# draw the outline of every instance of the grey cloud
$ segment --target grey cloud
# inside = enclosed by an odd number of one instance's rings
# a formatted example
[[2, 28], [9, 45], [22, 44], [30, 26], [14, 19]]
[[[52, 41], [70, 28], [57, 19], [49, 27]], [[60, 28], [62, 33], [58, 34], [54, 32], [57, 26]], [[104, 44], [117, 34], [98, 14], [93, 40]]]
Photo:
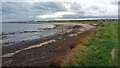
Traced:
[[63, 5], [60, 1], [60, 3], [58, 2], [40, 2], [36, 3], [32, 6], [37, 9], [43, 9], [41, 10], [46, 11], [49, 12], [47, 11], [54, 13], [52, 12], [61, 11], [66, 11], [67, 10]]
[[98, 11], [101, 13], [103, 13], [107, 12], [107, 9], [103, 9]]
[[80, 13], [73, 15], [65, 15], [62, 17], [60, 18], [65, 19], [63, 18], [70, 19], [76, 19], [83, 18], [85, 16], [82, 14], [78, 14]]
[[93, 10], [98, 10], [99, 8], [99, 7], [95, 5], [91, 5], [89, 8], [89, 9], [95, 11]]
[[61, 19], [74, 19], [87, 18], [117, 18], [117, 16], [113, 15], [115, 16], [87, 16], [76, 14], [78, 15], [66, 15], [60, 18]]
[[76, 2], [75, 2], [72, 4], [71, 5], [70, 9], [73, 10], [77, 11], [81, 9], [81, 5]]
[[[28, 12], [30, 9], [31, 8], [27, 3], [23, 2], [3, 2], [2, 7], [2, 12], [5, 13], [9, 14], [16, 13], [21, 13]], [[29, 6], [29, 7], [28, 8], [28, 6]]]
[[[20, 20], [24, 19], [28, 20], [29, 18], [29, 16], [37, 17], [35, 16], [40, 15], [48, 14], [60, 11], [66, 11], [67, 10], [63, 5], [62, 3], [48, 2], [39, 2], [32, 4], [32, 5], [26, 2], [3, 2], [2, 5], [2, 11], [3, 19], [4, 19], [8, 20], [6, 19], [10, 20], [11, 19], [12, 21], [12, 17], [14, 19], [15, 18]], [[35, 19], [34, 17], [33, 19]]]
[[111, 2], [110, 4], [114, 5], [118, 5], [118, 2]]
[[[53, 14], [53, 13], [65, 11], [69, 11], [68, 8], [66, 8], [64, 4], [66, 4], [70, 5], [70, 12], [73, 12], [77, 14], [71, 15], [64, 15], [61, 17], [60, 18], [83, 18], [92, 17], [96, 17], [94, 16], [87, 16], [84, 14], [92, 12], [91, 13], [91, 14], [95, 12], [104, 13], [109, 11], [105, 9], [107, 8], [105, 8], [97, 5], [89, 5], [86, 9], [86, 6], [84, 9], [84, 6], [77, 2], [72, 3], [64, 2], [66, 3], [62, 2], [36, 2], [32, 4], [25, 2], [3, 2], [2, 5], [2, 11], [3, 19], [6, 20], [13, 21], [11, 20], [16, 21], [22, 21], [37, 20], [49, 20], [49, 18], [44, 19], [38, 18], [35, 16], [42, 15]], [[110, 4], [114, 4], [116, 3], [112, 3]], [[100, 16], [103, 17], [105, 16]], [[30, 16], [32, 17], [29, 17]]]
[[62, 3], [56, 2], [39, 2], [35, 3], [32, 5], [28, 4], [30, 3], [24, 2], [3, 2], [3, 7], [2, 5], [3, 11], [4, 12], [8, 12], [6, 13], [11, 12], [9, 13], [14, 12], [21, 12], [19, 11], [26, 12], [39, 12], [40, 10], [40, 14], [43, 10], [43, 12], [46, 11], [66, 11], [67, 10], [63, 5]]

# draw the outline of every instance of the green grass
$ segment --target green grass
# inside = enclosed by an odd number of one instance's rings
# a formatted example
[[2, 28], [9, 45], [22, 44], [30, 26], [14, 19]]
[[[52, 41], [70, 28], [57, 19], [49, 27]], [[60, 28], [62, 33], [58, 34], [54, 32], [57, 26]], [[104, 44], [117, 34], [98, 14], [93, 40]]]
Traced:
[[[97, 32], [98, 30], [97, 36], [94, 38], [90, 39], [82, 45], [78, 45], [78, 47], [82, 46], [80, 49], [79, 47], [75, 53], [74, 53], [72, 58], [70, 58], [72, 59], [63, 64], [65, 66], [72, 66], [70, 67], [75, 66], [118, 66], [118, 23], [116, 22], [109, 22], [105, 24], [105, 27], [98, 27]], [[111, 52], [112, 48], [115, 48], [115, 58], [114, 63], [112, 63], [111, 58]], [[85, 49], [82, 49], [83, 48]]]

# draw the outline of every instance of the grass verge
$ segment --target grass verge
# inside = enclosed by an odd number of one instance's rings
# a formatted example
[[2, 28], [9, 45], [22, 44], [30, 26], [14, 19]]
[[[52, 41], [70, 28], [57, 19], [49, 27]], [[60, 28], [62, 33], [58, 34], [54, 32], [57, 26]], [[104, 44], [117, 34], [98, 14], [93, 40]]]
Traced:
[[[98, 31], [96, 37], [95, 37], [91, 39], [90, 39], [83, 44], [79, 44], [76, 48], [76, 50], [73, 54], [72, 58], [68, 61], [62, 64], [62, 66], [69, 66], [69, 68], [71, 68], [73, 66], [118, 66], [118, 22], [107, 22], [104, 27], [98, 27], [97, 30]], [[111, 52], [114, 47], [115, 49], [115, 58], [113, 63], [112, 61]]]

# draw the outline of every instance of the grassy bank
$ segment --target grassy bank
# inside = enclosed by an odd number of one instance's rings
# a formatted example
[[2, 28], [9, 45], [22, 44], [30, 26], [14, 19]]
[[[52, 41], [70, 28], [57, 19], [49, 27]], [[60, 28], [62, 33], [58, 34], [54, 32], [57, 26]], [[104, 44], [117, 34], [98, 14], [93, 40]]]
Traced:
[[[64, 66], [68, 66], [72, 68], [72, 66], [117, 66], [118, 64], [118, 29], [117, 31], [118, 27], [118, 23], [116, 22], [109, 22], [105, 23], [105, 25], [103, 28], [102, 26], [97, 28], [97, 32], [98, 31], [95, 37], [91, 39], [90, 39], [84, 43], [83, 44], [79, 44], [76, 49], [72, 55], [71, 59], [62, 64]], [[114, 47], [115, 49], [115, 58], [113, 63], [112, 61], [111, 52]]]

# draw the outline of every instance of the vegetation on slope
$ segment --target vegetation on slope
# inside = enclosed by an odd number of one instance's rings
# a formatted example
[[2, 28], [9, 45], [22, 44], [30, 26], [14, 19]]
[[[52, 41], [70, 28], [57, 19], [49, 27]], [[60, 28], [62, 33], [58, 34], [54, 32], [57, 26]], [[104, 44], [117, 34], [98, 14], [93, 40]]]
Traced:
[[[83, 44], [79, 44], [76, 49], [76, 51], [74, 51], [72, 58], [68, 61], [62, 64], [64, 66], [70, 66], [68, 67], [72, 66], [70, 67], [75, 66], [118, 66], [118, 23], [116, 22], [107, 22], [104, 27], [102, 26], [98, 27], [97, 29], [97, 33], [95, 37], [91, 39], [90, 39], [84, 43]], [[111, 52], [114, 47], [115, 51], [115, 58], [113, 62], [112, 61]]]

